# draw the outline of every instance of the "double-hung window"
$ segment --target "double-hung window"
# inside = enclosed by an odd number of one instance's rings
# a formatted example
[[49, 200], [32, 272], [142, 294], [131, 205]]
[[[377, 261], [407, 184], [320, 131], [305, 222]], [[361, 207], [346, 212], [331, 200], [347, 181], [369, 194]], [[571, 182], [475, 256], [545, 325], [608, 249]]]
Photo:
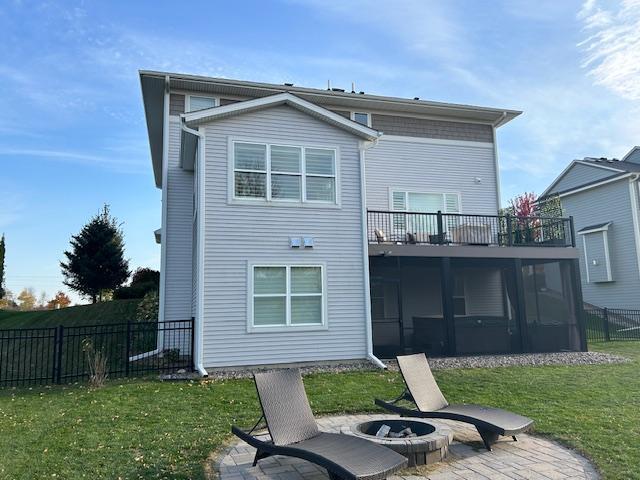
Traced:
[[250, 328], [255, 329], [272, 327], [321, 326], [325, 325], [323, 267], [319, 265], [269, 265], [265, 266], [253, 265], [251, 270], [253, 290], [251, 294], [251, 309]]
[[273, 201], [321, 203], [336, 203], [336, 149], [244, 142], [235, 141], [233, 145], [233, 195], [235, 199], [261, 199], [268, 202]]

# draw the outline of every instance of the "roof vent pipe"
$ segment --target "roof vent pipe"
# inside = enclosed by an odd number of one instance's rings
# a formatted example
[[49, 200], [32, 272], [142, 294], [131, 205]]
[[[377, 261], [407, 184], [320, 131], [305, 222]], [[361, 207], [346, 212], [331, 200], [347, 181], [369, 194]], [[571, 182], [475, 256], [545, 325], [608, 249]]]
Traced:
[[355, 93], [355, 82], [352, 82], [352, 86], [351, 93]]
[[329, 90], [331, 90], [331, 85], [330, 80], [327, 80], [327, 90], [331, 91]]

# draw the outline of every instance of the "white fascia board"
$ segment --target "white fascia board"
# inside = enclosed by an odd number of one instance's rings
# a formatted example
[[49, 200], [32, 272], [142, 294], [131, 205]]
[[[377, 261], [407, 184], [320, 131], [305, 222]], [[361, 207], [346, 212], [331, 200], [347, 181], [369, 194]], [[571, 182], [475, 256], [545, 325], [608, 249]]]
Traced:
[[637, 150], [640, 150], [640, 146], [635, 146], [620, 160], [622, 161], [626, 161], [628, 157], [629, 157], [634, 154]]
[[583, 160], [578, 160], [574, 162], [576, 163], [592, 167], [597, 168], [613, 171], [622, 173], [626, 171], [625, 170], [616, 168], [614, 167], [602, 165], [587, 161]]
[[358, 136], [368, 140], [378, 139], [381, 135], [378, 131], [348, 119], [325, 108], [314, 104], [289, 93], [283, 93], [236, 103], [219, 107], [215, 107], [181, 115], [185, 123], [191, 127], [223, 117], [231, 115], [244, 113], [268, 107], [286, 104], [343, 128]]
[[[582, 160], [573, 160], [556, 178], [545, 191], [541, 194], [539, 198], [543, 198], [547, 195], [549, 191], [553, 189], [556, 185], [570, 170], [574, 165], [579, 164], [595, 168], [599, 168], [624, 174], [625, 170], [618, 169], [601, 165], [596, 165], [590, 162]], [[565, 194], [560, 194], [561, 197]]]
[[564, 192], [559, 194], [560, 198], [578, 193], [592, 189], [604, 185], [625, 179], [631, 178], [630, 177], [635, 174], [629, 173], [628, 174], [617, 176], [613, 178], [606, 179], [600, 182], [589, 185]]
[[611, 226], [611, 221], [605, 225], [604, 226], [588, 230], [581, 231], [577, 232], [579, 235], [583, 235], [600, 232], [607, 231], [608, 231], [610, 224]]

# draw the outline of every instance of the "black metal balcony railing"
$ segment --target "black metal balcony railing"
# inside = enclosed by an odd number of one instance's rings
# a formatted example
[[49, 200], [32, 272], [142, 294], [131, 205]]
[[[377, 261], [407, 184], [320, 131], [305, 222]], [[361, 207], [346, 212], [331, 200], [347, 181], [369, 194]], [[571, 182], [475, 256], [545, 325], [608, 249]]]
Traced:
[[453, 245], [510, 246], [559, 247], [576, 246], [572, 218], [538, 217], [523, 217], [495, 215], [475, 215], [436, 213], [427, 213], [384, 211], [367, 211], [369, 243]]

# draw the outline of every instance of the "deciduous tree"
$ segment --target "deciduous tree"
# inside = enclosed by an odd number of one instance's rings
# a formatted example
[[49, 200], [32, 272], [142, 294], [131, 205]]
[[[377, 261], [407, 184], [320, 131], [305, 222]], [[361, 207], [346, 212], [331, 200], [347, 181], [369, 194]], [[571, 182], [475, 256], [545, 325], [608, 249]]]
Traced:
[[71, 303], [70, 299], [63, 291], [58, 291], [54, 297], [47, 303], [47, 309], [59, 309], [68, 307]]
[[116, 219], [110, 215], [109, 207], [105, 205], [102, 211], [90, 220], [77, 235], [71, 236], [71, 251], [65, 251], [66, 262], [61, 262], [62, 273], [65, 279], [63, 283], [75, 291], [91, 299], [92, 303], [105, 298], [107, 293], [119, 287], [126, 281], [130, 274], [128, 263], [124, 256], [124, 243], [122, 230]]
[[19, 306], [20, 310], [26, 311], [34, 309], [36, 305], [36, 297], [34, 292], [32, 288], [24, 288], [20, 293], [18, 297]]

